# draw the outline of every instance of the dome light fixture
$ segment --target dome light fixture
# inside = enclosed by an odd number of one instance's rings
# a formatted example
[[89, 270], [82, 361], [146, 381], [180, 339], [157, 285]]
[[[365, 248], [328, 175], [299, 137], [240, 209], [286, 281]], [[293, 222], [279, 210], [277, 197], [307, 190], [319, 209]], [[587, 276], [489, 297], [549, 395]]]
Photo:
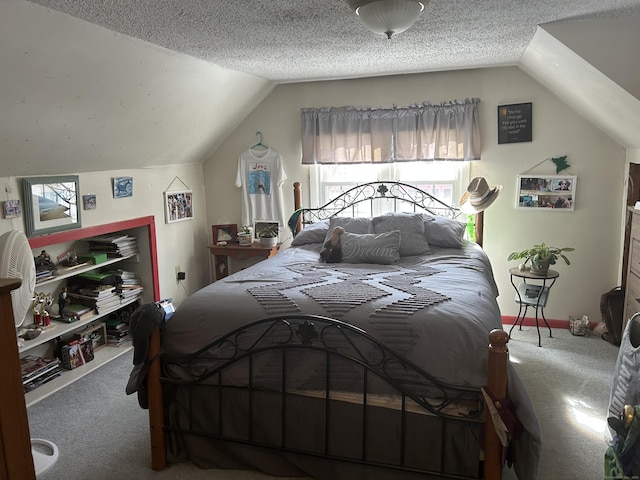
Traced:
[[430, 0], [348, 0], [349, 5], [353, 8], [360, 19], [365, 26], [374, 33], [386, 35], [389, 40], [393, 35], [403, 32], [412, 26]]

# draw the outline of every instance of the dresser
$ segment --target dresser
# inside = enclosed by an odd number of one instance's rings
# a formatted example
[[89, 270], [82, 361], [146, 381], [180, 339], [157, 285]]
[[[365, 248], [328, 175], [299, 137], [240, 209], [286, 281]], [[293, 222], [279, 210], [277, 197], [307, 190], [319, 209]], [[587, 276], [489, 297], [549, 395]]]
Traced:
[[631, 230], [629, 244], [629, 256], [627, 270], [625, 298], [625, 305], [623, 319], [622, 331], [623, 333], [627, 322], [636, 312], [640, 312], [640, 210], [632, 209]]

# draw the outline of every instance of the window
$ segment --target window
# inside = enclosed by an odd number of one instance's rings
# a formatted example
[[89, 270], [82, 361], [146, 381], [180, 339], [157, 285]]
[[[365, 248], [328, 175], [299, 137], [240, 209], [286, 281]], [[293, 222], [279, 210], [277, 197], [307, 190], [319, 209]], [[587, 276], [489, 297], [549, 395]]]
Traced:
[[302, 108], [302, 163], [310, 165], [311, 202], [319, 206], [355, 185], [377, 180], [408, 183], [424, 190], [449, 205], [454, 205], [468, 183], [468, 161], [480, 159], [480, 143], [478, 106], [479, 98], [462, 101], [443, 102], [437, 105], [426, 102], [408, 107], [378, 108], [342, 107]]
[[[343, 192], [359, 184], [380, 180], [393, 182], [397, 181], [413, 185], [423, 190], [449, 205], [456, 205], [460, 197], [468, 185], [469, 173], [469, 162], [446, 162], [436, 161], [434, 162], [404, 162], [384, 164], [345, 164], [315, 165], [310, 167], [310, 200], [312, 205], [323, 205]], [[375, 212], [380, 214], [385, 212]]]

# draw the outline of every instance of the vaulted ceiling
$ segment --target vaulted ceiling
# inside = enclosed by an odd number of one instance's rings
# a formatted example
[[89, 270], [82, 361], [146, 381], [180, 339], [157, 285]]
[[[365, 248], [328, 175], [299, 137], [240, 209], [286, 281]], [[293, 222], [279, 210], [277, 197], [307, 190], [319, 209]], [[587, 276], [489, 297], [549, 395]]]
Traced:
[[[412, 29], [387, 40], [366, 30], [344, 0], [205, 0], [0, 0], [0, 112], [0, 176], [49, 174], [201, 163], [278, 83], [349, 78], [519, 64], [541, 23], [551, 30], [575, 23], [640, 18], [640, 0], [532, 0], [524, 2], [508, 0], [432, 0]], [[636, 43], [623, 41], [623, 48], [635, 48]]]

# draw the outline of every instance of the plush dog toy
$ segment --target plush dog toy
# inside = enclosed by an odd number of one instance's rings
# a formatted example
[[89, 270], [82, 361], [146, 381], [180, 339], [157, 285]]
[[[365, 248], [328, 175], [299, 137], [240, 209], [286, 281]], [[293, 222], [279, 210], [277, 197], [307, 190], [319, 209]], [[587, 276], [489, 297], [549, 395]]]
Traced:
[[340, 226], [336, 226], [333, 230], [330, 239], [325, 242], [323, 250], [320, 253], [320, 257], [322, 261], [329, 263], [340, 263], [342, 258], [340, 237], [344, 231], [344, 228]]

